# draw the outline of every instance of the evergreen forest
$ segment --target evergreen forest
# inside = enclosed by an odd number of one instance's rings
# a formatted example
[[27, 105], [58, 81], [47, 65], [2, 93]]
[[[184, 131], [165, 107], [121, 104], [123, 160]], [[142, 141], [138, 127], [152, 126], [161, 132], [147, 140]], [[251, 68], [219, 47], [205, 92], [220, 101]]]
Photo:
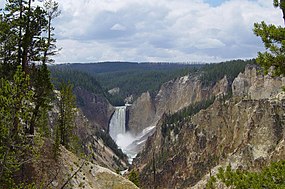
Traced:
[[[55, 86], [57, 81], [70, 81], [75, 86], [79, 86], [83, 87], [91, 92], [94, 92], [106, 96], [112, 105], [116, 106], [125, 105], [125, 98], [132, 96], [134, 100], [144, 92], [149, 92], [154, 97], [158, 92], [162, 84], [166, 82], [188, 74], [193, 75], [199, 75], [205, 85], [212, 85], [217, 81], [221, 79], [226, 75], [231, 82], [240, 72], [242, 72], [247, 64], [255, 64], [255, 60], [234, 60], [230, 61], [212, 64], [190, 64], [168, 63], [129, 63], [116, 62], [85, 64], [79, 64], [57, 65], [50, 67], [52, 76], [54, 78]], [[111, 94], [108, 91], [115, 88], [119, 88], [118, 92]]]

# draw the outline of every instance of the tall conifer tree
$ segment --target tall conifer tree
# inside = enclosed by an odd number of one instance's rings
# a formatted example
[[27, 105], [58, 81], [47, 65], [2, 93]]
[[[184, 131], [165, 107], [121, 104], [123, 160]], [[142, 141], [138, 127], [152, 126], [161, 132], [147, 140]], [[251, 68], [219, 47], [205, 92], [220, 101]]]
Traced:
[[67, 148], [69, 148], [73, 138], [72, 132], [74, 127], [75, 127], [76, 102], [75, 97], [72, 92], [72, 86], [71, 84], [61, 83], [58, 105], [59, 109], [58, 126], [58, 136], [56, 137], [59, 137], [60, 144], [64, 145]]
[[[277, 75], [285, 74], [285, 28], [281, 26], [276, 26], [271, 24], [267, 24], [263, 21], [263, 22], [254, 24], [254, 33], [261, 38], [267, 51], [262, 53], [260, 52], [258, 53], [257, 62], [259, 64], [264, 68], [265, 72], [266, 74], [272, 65], [276, 68], [274, 74]], [[285, 0], [273, 0], [274, 7], [278, 7], [282, 10], [284, 23], [285, 21]]]

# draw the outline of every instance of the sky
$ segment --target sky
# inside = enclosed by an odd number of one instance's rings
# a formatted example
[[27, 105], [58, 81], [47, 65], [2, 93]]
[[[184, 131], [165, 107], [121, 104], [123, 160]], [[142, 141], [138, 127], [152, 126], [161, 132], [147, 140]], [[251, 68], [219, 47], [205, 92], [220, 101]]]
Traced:
[[217, 62], [239, 58], [244, 59], [252, 58], [256, 57], [258, 51], [264, 51], [262, 43], [260, 39], [254, 35], [252, 31], [254, 23], [264, 21], [278, 25], [283, 25], [281, 10], [273, 7], [272, 0], [58, 0], [62, 14], [54, 20], [53, 25], [56, 29], [54, 34], [57, 39], [57, 46], [62, 49], [57, 56], [54, 57], [57, 63], [91, 62], [110, 61], [162, 62]]

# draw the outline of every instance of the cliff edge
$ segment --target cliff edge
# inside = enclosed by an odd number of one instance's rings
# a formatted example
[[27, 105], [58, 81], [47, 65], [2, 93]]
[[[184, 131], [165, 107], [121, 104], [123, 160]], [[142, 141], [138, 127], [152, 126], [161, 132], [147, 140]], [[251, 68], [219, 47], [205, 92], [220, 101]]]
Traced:
[[218, 167], [225, 166], [229, 163], [235, 168], [250, 170], [258, 170], [265, 165], [272, 161], [284, 158], [285, 152], [285, 96], [282, 87], [284, 84], [284, 78], [260, 75], [257, 67], [253, 66], [247, 66], [244, 73], [241, 73], [234, 81], [232, 86], [233, 96], [228, 99], [223, 96], [219, 96], [208, 108], [200, 110], [197, 114], [186, 117], [178, 121], [169, 122], [169, 117], [163, 116], [158, 122], [156, 132], [148, 140], [144, 149], [134, 161], [134, 168], [140, 170], [140, 177], [143, 187], [147, 187], [152, 186], [158, 188], [204, 188], [210, 176], [216, 173]]

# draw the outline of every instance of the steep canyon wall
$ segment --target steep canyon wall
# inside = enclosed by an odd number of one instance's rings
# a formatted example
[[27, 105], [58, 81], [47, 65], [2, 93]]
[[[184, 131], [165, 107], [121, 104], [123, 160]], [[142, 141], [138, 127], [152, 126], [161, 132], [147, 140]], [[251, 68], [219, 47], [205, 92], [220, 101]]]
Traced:
[[[217, 98], [213, 104], [205, 110], [202, 110], [195, 115], [171, 124], [166, 124], [164, 117], [158, 121], [156, 133], [149, 138], [144, 149], [134, 161], [134, 168], [140, 170], [141, 176], [141, 182], [144, 188], [151, 186], [158, 188], [204, 188], [210, 174], [214, 174], [218, 167], [227, 165], [229, 162], [235, 168], [257, 170], [271, 161], [280, 159], [285, 157], [285, 96], [281, 88], [284, 84], [284, 78], [280, 77], [264, 76], [260, 74], [256, 66], [247, 66], [245, 72], [240, 74], [234, 81], [232, 86], [233, 96], [231, 99]], [[188, 94], [188, 103], [193, 103], [192, 99], [199, 99], [200, 92], [197, 96]], [[170, 102], [172, 108], [177, 105]], [[171, 96], [168, 92], [166, 96]]]
[[215, 96], [227, 93], [229, 88], [229, 83], [226, 76], [222, 79], [216, 83], [210, 86], [205, 86], [198, 76], [192, 76], [188, 75], [174, 80], [169, 81], [162, 85], [157, 95], [153, 99], [148, 92], [144, 93], [135, 101], [130, 109], [130, 114], [129, 127], [132, 132], [136, 134], [142, 131], [144, 128], [155, 125], [161, 118], [163, 114], [172, 114], [188, 106], [209, 98]]

